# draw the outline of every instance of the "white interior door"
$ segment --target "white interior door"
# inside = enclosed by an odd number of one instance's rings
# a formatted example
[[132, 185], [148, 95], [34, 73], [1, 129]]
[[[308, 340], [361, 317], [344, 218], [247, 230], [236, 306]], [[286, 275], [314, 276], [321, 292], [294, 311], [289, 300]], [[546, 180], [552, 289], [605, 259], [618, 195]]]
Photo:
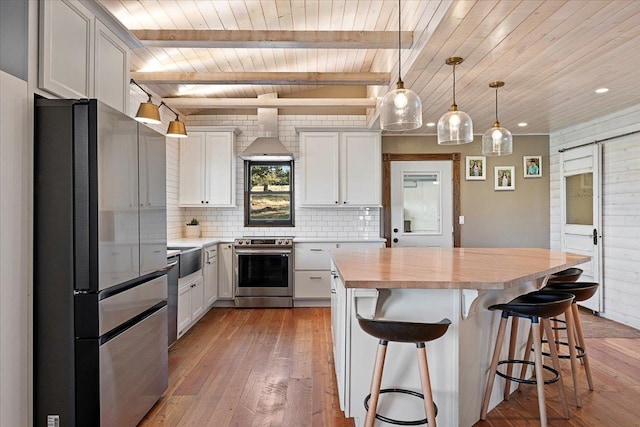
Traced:
[[560, 154], [561, 188], [561, 250], [574, 253], [591, 256], [591, 261], [578, 266], [584, 271], [580, 279], [582, 281], [593, 281], [601, 284], [596, 295], [580, 304], [597, 312], [604, 312], [603, 299], [601, 228], [601, 181], [600, 170], [601, 146], [596, 144], [587, 146], [569, 150]]
[[453, 208], [452, 161], [391, 161], [391, 209], [392, 247], [453, 247]]

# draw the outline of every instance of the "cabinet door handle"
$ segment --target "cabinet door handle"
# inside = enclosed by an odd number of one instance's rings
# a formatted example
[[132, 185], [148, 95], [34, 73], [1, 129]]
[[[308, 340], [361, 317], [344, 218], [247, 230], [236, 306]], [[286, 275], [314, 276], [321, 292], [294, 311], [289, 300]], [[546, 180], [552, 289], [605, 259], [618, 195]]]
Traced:
[[336, 294], [336, 290], [335, 289], [331, 289], [330, 293], [331, 291], [331, 294]]
[[347, 204], [347, 201], [343, 201], [343, 204]]
[[320, 249], [311, 248], [310, 251], [322, 251], [324, 250]]
[[310, 276], [310, 279], [318, 280], [323, 278], [320, 276]]

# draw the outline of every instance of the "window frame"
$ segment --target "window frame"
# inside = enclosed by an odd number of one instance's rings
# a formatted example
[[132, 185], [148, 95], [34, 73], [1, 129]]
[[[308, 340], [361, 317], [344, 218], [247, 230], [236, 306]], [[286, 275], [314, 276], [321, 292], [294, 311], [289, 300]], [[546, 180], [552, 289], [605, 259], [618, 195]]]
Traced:
[[[294, 159], [286, 161], [262, 161], [244, 160], [244, 176], [245, 180], [244, 187], [244, 227], [295, 227], [295, 208], [294, 173]], [[290, 219], [286, 220], [251, 220], [250, 215], [250, 199], [252, 194], [264, 194], [263, 192], [251, 192], [251, 166], [255, 165], [264, 166], [289, 166], [290, 172], [289, 191], [284, 192], [274, 192], [274, 194], [289, 194], [290, 198]]]

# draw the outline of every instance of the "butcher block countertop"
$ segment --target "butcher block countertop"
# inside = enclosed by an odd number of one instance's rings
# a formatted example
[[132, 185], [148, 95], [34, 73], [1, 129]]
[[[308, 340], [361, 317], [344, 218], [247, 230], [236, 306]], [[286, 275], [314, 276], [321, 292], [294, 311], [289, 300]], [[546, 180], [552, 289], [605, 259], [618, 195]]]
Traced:
[[576, 254], [537, 248], [384, 248], [382, 249], [337, 249], [332, 251], [332, 257], [338, 273], [346, 288], [381, 288], [446, 289], [474, 289], [479, 290], [506, 289], [539, 279], [567, 268], [590, 261], [590, 257]]

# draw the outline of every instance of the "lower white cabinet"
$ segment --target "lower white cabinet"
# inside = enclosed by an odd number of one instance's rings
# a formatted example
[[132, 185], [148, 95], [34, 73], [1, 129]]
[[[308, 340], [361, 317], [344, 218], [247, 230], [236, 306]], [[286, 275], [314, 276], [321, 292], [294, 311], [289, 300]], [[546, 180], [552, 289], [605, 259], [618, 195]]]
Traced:
[[330, 294], [330, 287], [331, 277], [329, 271], [295, 271], [295, 294], [296, 298], [329, 298]]
[[222, 300], [228, 300], [233, 299], [233, 269], [232, 271], [233, 265], [232, 251], [233, 245], [230, 243], [221, 243], [218, 248], [218, 298]]
[[294, 250], [295, 250], [294, 299], [297, 300], [297, 305], [301, 305], [301, 301], [308, 300], [308, 303], [303, 305], [325, 305], [321, 302], [327, 302], [331, 296], [331, 250], [339, 248], [380, 248], [384, 247], [384, 242], [380, 241], [360, 241], [358, 242], [323, 242], [313, 243], [309, 242], [295, 243]]
[[201, 270], [190, 275], [180, 279], [178, 290], [178, 320], [177, 337], [180, 338], [204, 313], [204, 282]]
[[218, 298], [218, 276], [217, 245], [212, 245], [203, 248], [203, 258], [204, 256], [203, 265], [204, 287], [204, 295], [205, 307], [210, 307]]

